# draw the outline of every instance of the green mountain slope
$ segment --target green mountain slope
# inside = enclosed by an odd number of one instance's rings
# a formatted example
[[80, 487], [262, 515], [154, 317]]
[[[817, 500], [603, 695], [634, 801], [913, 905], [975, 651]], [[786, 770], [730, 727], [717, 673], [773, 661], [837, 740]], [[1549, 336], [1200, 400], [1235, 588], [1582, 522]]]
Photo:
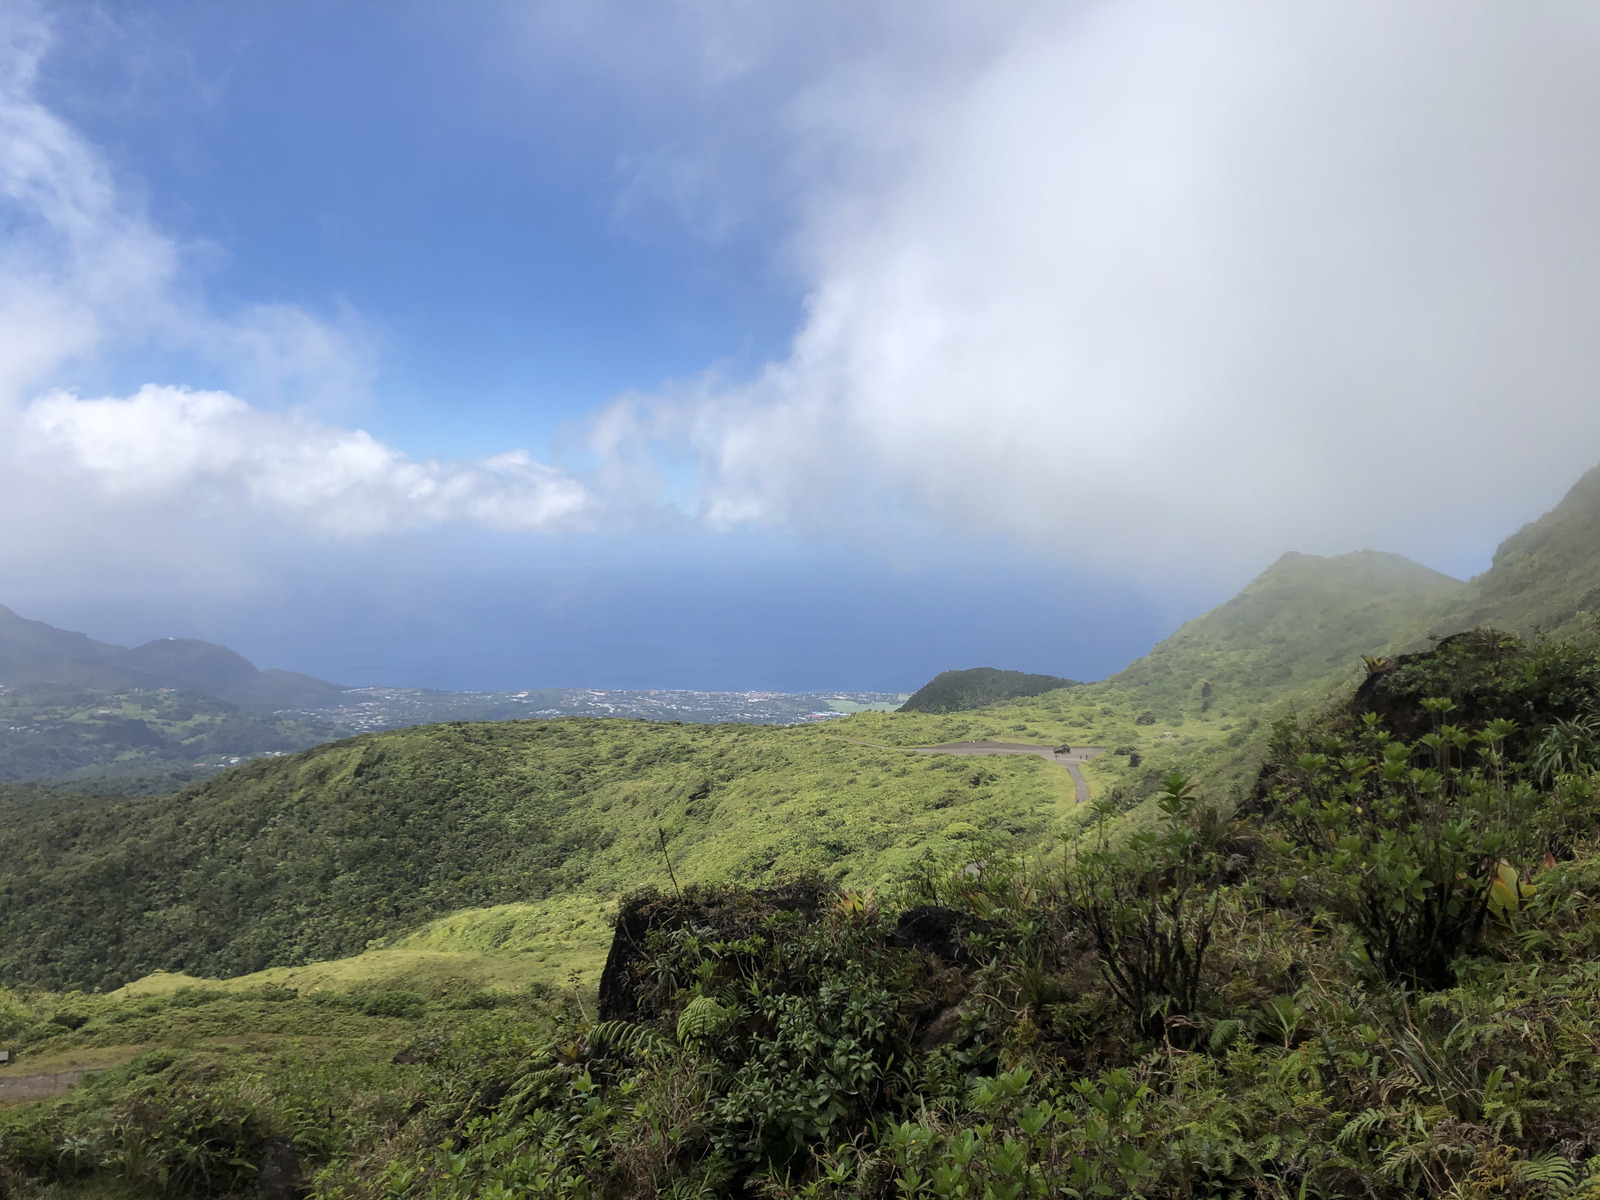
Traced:
[[943, 672], [908, 698], [899, 712], [945, 713], [967, 710], [1008, 700], [1037, 695], [1054, 690], [1077, 686], [1077, 681], [1054, 676], [982, 667]]
[[174, 796], [80, 804], [34, 819], [27, 808], [0, 808], [0, 981], [111, 987], [159, 969], [216, 976], [339, 957], [458, 909], [564, 895], [613, 896], [648, 882], [669, 885], [661, 837], [678, 878], [763, 881], [810, 869], [872, 885], [929, 846], [947, 846], [981, 830], [1037, 842], [1073, 804], [1069, 774], [1035, 756], [980, 760], [920, 755], [852, 743], [831, 727], [700, 726], [569, 717], [558, 721], [439, 725], [368, 735], [287, 757], [251, 762]]
[[[18, 1200], [303, 1195], [350, 1200], [486, 1200], [490, 1197], [811, 1197], [1369, 1197], [1373, 1200], [1592, 1200], [1600, 1193], [1599, 974], [1600, 746], [1570, 726], [1600, 710], [1600, 665], [1593, 642], [1532, 641], [1489, 632], [1388, 661], [1312, 719], [1279, 725], [1248, 805], [1229, 813], [1180, 776], [1165, 783], [1160, 816], [1137, 840], [1096, 839], [1094, 852], [1033, 858], [957, 845], [898, 887], [865, 894], [806, 879], [778, 889], [688, 886], [636, 893], [621, 904], [597, 992], [535, 959], [572, 955], [593, 982], [606, 926], [574, 901], [511, 905], [458, 914], [344, 962], [271, 970], [224, 984], [167, 974], [98, 996], [0, 987], [0, 1039], [18, 1055], [0, 1074], [0, 1179]], [[28, 1101], [21, 1090], [87, 1069], [102, 1071], [65, 1095]], [[349, 797], [331, 777], [313, 799]], [[358, 875], [364, 864], [347, 850], [339, 867]], [[596, 738], [594, 721], [563, 732]]]
[[1574, 631], [1600, 612], [1600, 470], [1599, 466], [1585, 474], [1554, 509], [1506, 539], [1497, 550], [1490, 570], [1475, 578], [1428, 617], [1426, 631], [1442, 635], [1484, 624], [1520, 633]]
[[[1067, 772], [1035, 756], [978, 759], [907, 753], [907, 747], [970, 739], [1106, 748], [1082, 769], [1092, 790], [1140, 821], [1162, 773], [1180, 764], [1201, 765], [1212, 788], [1247, 787], [1271, 718], [1292, 701], [1313, 709], [1361, 673], [1360, 656], [1387, 653], [1443, 612], [1470, 606], [1464, 585], [1397, 556], [1366, 551], [1332, 558], [1287, 554], [1230, 602], [1194, 620], [1111, 680], [954, 712], [863, 713], [820, 727], [685, 726], [596, 719], [438, 725], [364, 736], [281, 759], [247, 764], [174, 797], [55, 806], [24, 798], [1, 808], [0, 979], [104, 987], [160, 968], [223, 976], [359, 953], [369, 940], [405, 932], [458, 909], [570, 896], [602, 900], [646, 882], [669, 883], [661, 834], [679, 879], [762, 883], [813, 867], [870, 886], [931, 847], [951, 846], [982, 832], [1036, 844], [1081, 819]], [[1588, 586], [1600, 475], [1590, 474], [1559, 509], [1506, 542], [1493, 570], [1471, 586], [1472, 613], [1555, 613]], [[168, 646], [166, 668], [188, 651]]]
[[1039, 843], [1077, 814], [1070, 777], [1059, 766], [1031, 756], [979, 759], [911, 754], [899, 748], [968, 738], [1112, 749], [1083, 768], [1093, 792], [1137, 802], [1154, 791], [1160, 774], [1182, 762], [1248, 756], [1266, 728], [1258, 718], [1272, 703], [1357, 665], [1456, 583], [1394, 556], [1362, 554], [1333, 559], [1287, 556], [1231, 603], [1195, 621], [1115, 679], [954, 713], [863, 713], [817, 728], [686, 726], [586, 719], [431, 726], [364, 736], [283, 759], [247, 764], [174, 797], [115, 804], [31, 823], [18, 817], [4, 832], [15, 853], [0, 868], [0, 885], [21, 902], [0, 912], [0, 977], [51, 984], [114, 985], [157, 969], [228, 975], [358, 953], [369, 940], [406, 931], [457, 909], [573, 895], [607, 898], [645, 882], [669, 883], [656, 829], [663, 829], [679, 880], [765, 881], [814, 867], [861, 884], [874, 884], [927, 849], [984, 832]]
[[1287, 553], [1232, 599], [1186, 624], [1147, 655], [1105, 682], [1106, 689], [1140, 701], [1164, 721], [1205, 714], [1244, 715], [1303, 692], [1324, 697], [1339, 678], [1357, 673], [1361, 654], [1381, 654], [1412, 632], [1418, 620], [1461, 590], [1461, 582], [1399, 556], [1369, 550], [1332, 557]]

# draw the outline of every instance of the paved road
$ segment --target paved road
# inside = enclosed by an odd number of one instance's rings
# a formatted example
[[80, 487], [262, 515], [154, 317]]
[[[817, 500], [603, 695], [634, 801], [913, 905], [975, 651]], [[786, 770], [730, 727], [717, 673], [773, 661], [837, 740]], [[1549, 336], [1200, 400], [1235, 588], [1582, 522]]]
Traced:
[[1065, 766], [1074, 781], [1076, 799], [1080, 804], [1090, 799], [1090, 789], [1078, 765], [1104, 752], [1102, 748], [1086, 747], [1073, 747], [1068, 753], [1058, 753], [1053, 747], [1027, 744], [972, 740], [925, 747], [912, 748], [915, 752], [930, 754], [944, 753], [949, 754], [982, 756], [1024, 754], [1033, 754]]
[[[922, 747], [904, 748], [916, 753], [985, 756], [1021, 754], [1037, 755], [1065, 767], [1074, 781], [1076, 801], [1080, 803], [1087, 802], [1090, 797], [1090, 789], [1078, 765], [1105, 752], [1103, 748], [1087, 747], [1074, 747], [1066, 753], [1059, 753], [1052, 747], [1043, 745], [972, 740]], [[860, 745], [866, 745], [881, 749], [891, 749], [855, 739], [845, 739]]]
[[15, 1075], [0, 1073], [0, 1103], [28, 1101], [63, 1094], [86, 1073], [83, 1069], [62, 1072], [26, 1075]]

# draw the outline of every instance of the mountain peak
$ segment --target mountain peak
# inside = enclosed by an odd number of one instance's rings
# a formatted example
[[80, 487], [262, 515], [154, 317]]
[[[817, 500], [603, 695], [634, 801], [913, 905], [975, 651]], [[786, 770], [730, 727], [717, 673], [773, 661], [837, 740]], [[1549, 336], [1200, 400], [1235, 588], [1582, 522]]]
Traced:
[[131, 649], [95, 641], [84, 634], [58, 629], [42, 621], [22, 617], [0, 605], [0, 684], [63, 683], [115, 691], [166, 688], [201, 692], [257, 712], [326, 705], [344, 693], [344, 686], [289, 672], [261, 671], [234, 650], [193, 638], [161, 638]]
[[1380, 652], [1408, 633], [1423, 616], [1464, 586], [1458, 581], [1399, 555], [1369, 549], [1328, 557], [1292, 552], [1283, 555], [1231, 599], [1183, 626], [1150, 653], [1110, 679], [1113, 686], [1138, 689], [1146, 702], [1172, 716], [1191, 709], [1225, 711], [1233, 704], [1266, 702], [1327, 681], [1329, 676], [1352, 669], [1362, 654]]
[[1489, 570], [1471, 580], [1458, 598], [1433, 617], [1430, 632], [1448, 633], [1485, 624], [1521, 633], [1572, 631], [1600, 612], [1600, 466], [1585, 473], [1553, 509], [1504, 540], [1497, 549]]

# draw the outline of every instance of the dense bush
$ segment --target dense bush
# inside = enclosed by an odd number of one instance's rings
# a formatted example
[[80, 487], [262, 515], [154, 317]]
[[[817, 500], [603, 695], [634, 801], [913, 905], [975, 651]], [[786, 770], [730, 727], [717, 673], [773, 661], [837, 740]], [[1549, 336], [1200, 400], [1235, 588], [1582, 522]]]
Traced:
[[1107, 805], [1096, 833], [1097, 844], [1072, 858], [1065, 876], [1064, 892], [1070, 914], [1092, 933], [1105, 982], [1147, 1034], [1164, 1033], [1172, 1020], [1197, 1012], [1203, 966], [1220, 895], [1200, 888], [1216, 872], [1215, 847], [1208, 845], [1202, 831], [1217, 824], [1213, 813], [1200, 821], [1192, 783], [1179, 772], [1165, 778], [1158, 800], [1163, 817], [1157, 830], [1136, 832], [1125, 845], [1109, 849], [1104, 842], [1104, 819], [1113, 810]]

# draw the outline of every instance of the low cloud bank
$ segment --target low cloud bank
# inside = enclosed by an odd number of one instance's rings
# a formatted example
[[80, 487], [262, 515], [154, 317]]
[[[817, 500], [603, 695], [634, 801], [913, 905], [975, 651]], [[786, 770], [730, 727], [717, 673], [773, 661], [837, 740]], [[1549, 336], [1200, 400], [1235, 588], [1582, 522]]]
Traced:
[[814, 158], [837, 164], [812, 197], [799, 251], [814, 279], [792, 355], [745, 384], [711, 383], [623, 411], [644, 430], [670, 426], [695, 449], [704, 473], [703, 515], [714, 523], [764, 521], [841, 527], [906, 508], [945, 526], [1006, 532], [1053, 551], [1134, 569], [1239, 570], [1290, 547], [1327, 552], [1374, 545], [1432, 557], [1466, 530], [1481, 543], [1534, 515], [1600, 455], [1600, 14], [1590, 8], [1437, 2], [1282, 5], [1124, 0], [1029, 11], [1006, 50], [941, 94], [917, 87], [918, 105], [901, 104], [865, 69], [820, 82], [790, 108], [787, 121]]

